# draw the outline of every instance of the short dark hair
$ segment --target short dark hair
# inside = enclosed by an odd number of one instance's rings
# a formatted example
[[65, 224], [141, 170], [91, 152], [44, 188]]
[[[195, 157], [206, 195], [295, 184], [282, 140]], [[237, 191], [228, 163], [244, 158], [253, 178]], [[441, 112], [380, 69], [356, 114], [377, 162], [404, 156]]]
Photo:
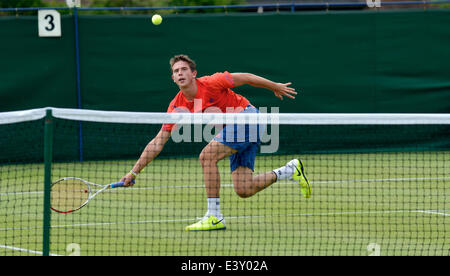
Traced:
[[172, 70], [173, 65], [177, 62], [180, 61], [184, 61], [188, 63], [191, 70], [191, 71], [195, 71], [196, 69], [196, 65], [195, 61], [190, 58], [186, 55], [175, 55], [175, 56], [171, 58], [169, 62]]

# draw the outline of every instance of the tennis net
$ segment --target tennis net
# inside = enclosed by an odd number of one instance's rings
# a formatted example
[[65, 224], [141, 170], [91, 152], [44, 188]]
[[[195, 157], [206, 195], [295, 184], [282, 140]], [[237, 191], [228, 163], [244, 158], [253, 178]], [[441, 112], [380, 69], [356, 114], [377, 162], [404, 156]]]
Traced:
[[[448, 255], [450, 251], [449, 229], [450, 207], [450, 114], [283, 114], [271, 109], [257, 114], [185, 114], [147, 113], [44, 108], [31, 110], [0, 113], [0, 208], [0, 255], [179, 255], [183, 256], [304, 255]], [[228, 156], [217, 163], [220, 176], [220, 208], [226, 227], [225, 231], [185, 231], [185, 227], [199, 221], [208, 209], [204, 169], [206, 162], [200, 162], [199, 154], [224, 126], [245, 124], [261, 126], [256, 128], [261, 142], [256, 154], [253, 177], [284, 166], [292, 159], [301, 159], [312, 190], [310, 199], [303, 196], [298, 183], [284, 178], [251, 196], [252, 192], [242, 191], [242, 187], [249, 188], [248, 179], [232, 176]], [[83, 208], [68, 215], [50, 211], [50, 183], [65, 177], [78, 177], [97, 184], [107, 184], [118, 181], [131, 170], [147, 145], [161, 129], [161, 125], [177, 123], [177, 127], [159, 155], [137, 176], [135, 186], [107, 190], [94, 198]]]

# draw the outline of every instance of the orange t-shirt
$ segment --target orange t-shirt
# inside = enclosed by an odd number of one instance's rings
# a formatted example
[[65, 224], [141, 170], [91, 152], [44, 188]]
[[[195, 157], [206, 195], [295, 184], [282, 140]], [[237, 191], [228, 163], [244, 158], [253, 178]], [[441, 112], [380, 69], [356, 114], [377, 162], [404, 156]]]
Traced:
[[[183, 93], [180, 90], [178, 93], [170, 103], [167, 111], [168, 113], [177, 112], [183, 112], [200, 113], [205, 111], [208, 112], [218, 112], [227, 113], [231, 112], [235, 113], [240, 112], [247, 107], [250, 103], [246, 98], [229, 89], [234, 87], [233, 78], [229, 72], [225, 71], [224, 73], [216, 73], [210, 76], [204, 76], [196, 79], [197, 87], [197, 93], [193, 101], [187, 100]], [[163, 130], [171, 132], [174, 124], [163, 124]]]

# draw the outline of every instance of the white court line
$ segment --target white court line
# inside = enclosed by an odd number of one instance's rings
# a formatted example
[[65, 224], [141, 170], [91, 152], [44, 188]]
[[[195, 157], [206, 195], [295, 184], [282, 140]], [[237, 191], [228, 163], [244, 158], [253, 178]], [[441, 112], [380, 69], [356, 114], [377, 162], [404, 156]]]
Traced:
[[[416, 181], [421, 181], [444, 180], [450, 180], [450, 177], [418, 177], [416, 178], [396, 178], [374, 179], [368, 179], [346, 180], [336, 180], [310, 181], [312, 186], [320, 184], [332, 184], [353, 183], [362, 183], [385, 182], [393, 182]], [[143, 187], [132, 187], [126, 190], [142, 190], [165, 189], [188, 188], [204, 188], [204, 185], [179, 185], [177, 186], [165, 186]], [[298, 185], [298, 183], [291, 181], [284, 181], [274, 185]], [[225, 183], [227, 184], [221, 184], [221, 187], [233, 187], [233, 184]]]
[[[365, 215], [383, 214], [406, 213], [427, 213], [446, 214], [444, 213], [439, 213], [440, 210], [388, 210], [386, 211], [365, 211], [343, 212], [310, 213], [289, 214], [267, 215], [239, 216], [234, 216], [226, 217], [227, 220], [234, 219], [266, 218], [277, 217], [292, 217], [315, 216], [325, 216], [348, 215], [360, 215], [367, 214]], [[81, 227], [104, 226], [113, 225], [136, 224], [162, 223], [179, 222], [185, 222], [197, 220], [199, 218], [186, 218], [184, 219], [151, 220], [136, 221], [116, 222], [90, 223], [79, 224], [61, 225], [52, 225], [51, 228], [60, 228]], [[43, 228], [38, 226], [36, 227], [6, 228], [0, 228], [0, 231], [20, 230], [39, 229]], [[446, 210], [442, 210], [445, 212]]]
[[416, 212], [431, 214], [437, 215], [450, 216], [450, 214], [448, 213], [446, 213], [446, 210], [443, 210], [444, 212], [440, 212], [432, 210], [420, 210], [422, 211], [418, 211]]
[[[386, 211], [367, 211], [345, 212], [312, 213], [289, 214], [267, 215], [238, 216], [225, 217], [227, 220], [234, 219], [251, 219], [260, 218], [283, 217], [292, 217], [315, 216], [323, 216], [346, 215], [355, 215], [366, 214], [370, 215], [377, 214], [409, 213], [426, 213], [443, 215], [450, 216], [449, 214], [436, 212], [435, 210], [390, 210]], [[135, 224], [159, 223], [178, 222], [186, 222], [196, 220], [199, 218], [190, 218], [188, 219], [179, 219], [157, 220], [133, 221], [126, 222], [104, 223], [89, 223], [85, 224], [63, 225], [57, 225], [51, 227], [53, 228], [59, 228], [82, 227], [112, 225]]]
[[[0, 248], [9, 249], [11, 250], [23, 252], [30, 253], [34, 254], [41, 255], [44, 253], [40, 251], [38, 251], [27, 249], [21, 248], [10, 246], [4, 245], [0, 245]], [[64, 256], [62, 255], [54, 254], [50, 253], [50, 256]]]
[[[335, 180], [311, 181], [312, 185], [325, 184], [330, 184], [353, 183], [361, 183], [384, 182], [392, 182], [415, 181], [420, 181], [443, 180], [450, 180], [450, 177], [418, 177], [416, 178], [395, 178], [373, 179], [368, 179], [346, 180]], [[192, 188], [204, 188], [204, 185], [177, 185], [173, 186], [162, 186], [140, 187], [129, 187], [122, 191], [143, 190], [166, 189]], [[42, 191], [34, 191], [30, 192], [14, 192], [0, 193], [0, 196], [23, 195], [36, 194], [42, 194]], [[297, 183], [291, 182], [282, 182], [277, 185], [297, 185]], [[225, 183], [227, 184], [221, 184], [222, 187], [233, 187], [233, 184]]]
[[[344, 212], [313, 213], [288, 214], [268, 215], [263, 215], [241, 216], [234, 216], [226, 217], [227, 220], [234, 219], [268, 218], [275, 217], [292, 217], [315, 216], [321, 216], [344, 215], [375, 214], [381, 214], [404, 213], [413, 213], [418, 212], [423, 213], [430, 212], [434, 212], [434, 210], [389, 210], [387, 211], [366, 211]], [[60, 225], [52, 226], [52, 228], [80, 227], [97, 226], [111, 225], [132, 224], [162, 223], [173, 222], [184, 222], [196, 220], [199, 218], [191, 218], [189, 219], [180, 219], [158, 220], [132, 221], [127, 222], [113, 223], [98, 223], [84, 224], [64, 225]]]

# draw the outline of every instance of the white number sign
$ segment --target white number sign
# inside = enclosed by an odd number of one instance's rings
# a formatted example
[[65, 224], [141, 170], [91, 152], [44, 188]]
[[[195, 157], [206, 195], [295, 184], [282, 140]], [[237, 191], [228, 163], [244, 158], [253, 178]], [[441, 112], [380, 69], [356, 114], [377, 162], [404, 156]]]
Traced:
[[59, 12], [55, 10], [39, 10], [38, 13], [38, 19], [39, 37], [61, 37], [61, 17]]

